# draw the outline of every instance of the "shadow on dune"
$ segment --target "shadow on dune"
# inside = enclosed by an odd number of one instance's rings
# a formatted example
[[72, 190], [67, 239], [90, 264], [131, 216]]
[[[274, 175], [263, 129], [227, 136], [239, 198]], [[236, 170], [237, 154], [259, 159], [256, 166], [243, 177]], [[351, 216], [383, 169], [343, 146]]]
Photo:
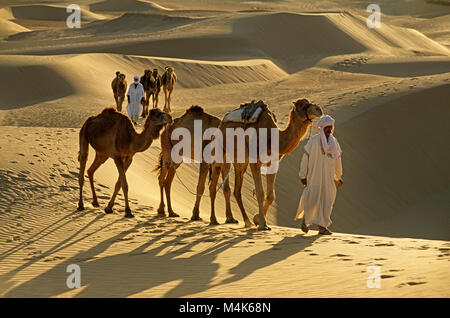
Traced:
[[[66, 271], [68, 264], [78, 264], [81, 269], [81, 290], [75, 297], [127, 297], [166, 284], [173, 284], [173, 286], [163, 286], [166, 291], [163, 297], [181, 297], [205, 291], [216, 286], [211, 284], [216, 275], [220, 265], [214, 261], [220, 253], [248, 239], [255, 230], [249, 230], [246, 235], [241, 229], [228, 229], [224, 239], [217, 239], [217, 234], [224, 233], [207, 226], [196, 227], [184, 230], [181, 236], [177, 231], [187, 224], [183, 222], [179, 222], [130, 252], [104, 257], [98, 256], [119, 241], [126, 240], [125, 236], [141, 228], [144, 224], [148, 225], [150, 221], [136, 226], [104, 241], [89, 249], [81, 252], [64, 262], [55, 266], [46, 272], [12, 289], [3, 297], [50, 297], [57, 296], [70, 291], [66, 285], [66, 280], [69, 275]], [[271, 248], [248, 258], [231, 270], [233, 277], [224, 281], [219, 285], [234, 282], [242, 279], [259, 269], [283, 260], [312, 244], [315, 238], [289, 237], [284, 239]], [[205, 241], [217, 240], [216, 244], [210, 245], [194, 255], [183, 256], [184, 253], [190, 253], [191, 248]], [[2, 278], [4, 287], [11, 286], [15, 271], [4, 274]], [[152, 248], [147, 248], [170, 236], [175, 237]], [[187, 237], [198, 237], [200, 233], [204, 235], [188, 243], [182, 240]]]
[[[28, 238], [19, 244], [0, 254], [0, 261], [28, 246], [29, 243], [31, 242], [35, 243], [53, 233], [57, 231], [73, 221], [72, 216], [76, 215], [79, 217], [92, 212], [91, 210], [87, 210], [83, 212], [75, 211], [71, 213], [64, 216], [63, 217], [42, 229], [39, 232]], [[88, 227], [103, 217], [105, 215], [99, 215], [97, 217], [68, 238], [51, 249], [44, 255], [49, 255], [56, 251], [58, 247], [69, 241], [78, 234], [85, 230]], [[65, 222], [60, 224], [59, 223], [65, 220]]]
[[57, 69], [49, 66], [37, 65], [7, 66], [0, 65], [0, 72], [2, 79], [5, 79], [5, 85], [0, 85], [0, 110], [6, 110], [15, 109], [57, 99], [75, 94], [77, 90]]
[[267, 267], [279, 262], [299, 252], [312, 245], [315, 240], [320, 237], [318, 236], [320, 235], [304, 237], [303, 235], [298, 235], [294, 237], [286, 237], [269, 249], [265, 250], [246, 259], [231, 269], [230, 272], [234, 276], [228, 278], [216, 285], [218, 286], [235, 282], [244, 279], [256, 271], [265, 267]]

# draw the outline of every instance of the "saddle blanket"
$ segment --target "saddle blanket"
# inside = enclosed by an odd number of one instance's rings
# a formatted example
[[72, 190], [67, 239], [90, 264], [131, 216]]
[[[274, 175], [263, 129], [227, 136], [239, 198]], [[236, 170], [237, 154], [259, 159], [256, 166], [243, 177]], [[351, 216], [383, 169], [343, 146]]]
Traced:
[[231, 111], [227, 112], [223, 118], [223, 122], [232, 122], [251, 123], [255, 123], [264, 109], [263, 104], [258, 104], [252, 103], [250, 104], [242, 105], [241, 108]]

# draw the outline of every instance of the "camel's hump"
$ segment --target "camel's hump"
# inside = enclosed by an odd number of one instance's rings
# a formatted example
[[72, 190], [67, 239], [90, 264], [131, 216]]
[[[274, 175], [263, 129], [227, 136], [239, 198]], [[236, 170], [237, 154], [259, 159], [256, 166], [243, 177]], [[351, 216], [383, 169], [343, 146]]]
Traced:
[[186, 112], [187, 113], [204, 113], [204, 111], [202, 107], [197, 105], [194, 105], [190, 107]]
[[104, 109], [101, 113], [102, 115], [106, 115], [116, 113], [118, 113], [116, 109], [117, 108], [112, 107], [108, 107]]

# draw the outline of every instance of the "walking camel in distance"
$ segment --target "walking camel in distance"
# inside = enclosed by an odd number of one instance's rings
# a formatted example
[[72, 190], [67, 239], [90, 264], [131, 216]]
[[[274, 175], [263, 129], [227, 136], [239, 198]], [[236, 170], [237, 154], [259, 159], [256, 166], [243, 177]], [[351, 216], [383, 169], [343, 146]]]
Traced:
[[143, 76], [141, 76], [140, 81], [142, 84], [146, 95], [145, 99], [145, 103], [143, 105], [143, 109], [142, 116], [144, 119], [147, 115], [150, 101], [150, 97], [152, 97], [153, 103], [153, 108], [156, 108], [158, 103], [158, 96], [160, 91], [161, 85], [161, 78], [158, 73], [157, 69], [153, 69], [153, 73], [150, 69], [146, 69]]
[[176, 75], [173, 67], [171, 66], [166, 66], [165, 71], [161, 78], [161, 82], [165, 96], [165, 104], [163, 109], [167, 112], [171, 113], [170, 103], [171, 105], [171, 95], [174, 89], [174, 87], [177, 81], [177, 75]]
[[[285, 155], [293, 151], [304, 137], [314, 118], [322, 116], [322, 111], [320, 107], [311, 103], [306, 99], [300, 99], [292, 103], [294, 104], [289, 114], [289, 120], [285, 129], [279, 129], [270, 111], [265, 107], [261, 114], [255, 123], [230, 122], [221, 122], [219, 128], [223, 135], [223, 142], [222, 146], [225, 159], [225, 147], [227, 138], [226, 133], [226, 128], [242, 128], [244, 129], [252, 127], [258, 132], [260, 128], [266, 128], [269, 137], [271, 128], [277, 128], [279, 133], [279, 148], [278, 152], [280, 161]], [[266, 223], [266, 215], [269, 207], [275, 199], [274, 188], [276, 173], [270, 174], [266, 174], [267, 194], [264, 202], [264, 191], [262, 181], [261, 169], [262, 163], [258, 154], [257, 163], [249, 163], [248, 153], [249, 153], [248, 143], [245, 144], [245, 162], [241, 163], [236, 162], [236, 156], [237, 152], [236, 145], [234, 145], [234, 151], [235, 157], [232, 162], [235, 172], [235, 182], [234, 195], [243, 217], [246, 227], [251, 227], [252, 225], [245, 211], [242, 200], [242, 194], [241, 194], [244, 175], [248, 165], [250, 166], [255, 186], [259, 212], [253, 219], [254, 223], [258, 226], [258, 230], [270, 230]], [[224, 174], [229, 172], [231, 163], [227, 163], [224, 158], [223, 163], [214, 163], [210, 185], [211, 213], [211, 224], [217, 224], [215, 213], [215, 204], [216, 188], [220, 171]], [[267, 152], [271, 153], [271, 143], [269, 139], [267, 142]], [[261, 100], [258, 104], [262, 103], [265, 105]]]
[[113, 213], [112, 209], [117, 195], [121, 187], [123, 191], [125, 199], [125, 217], [133, 217], [128, 200], [128, 185], [126, 177], [126, 172], [132, 162], [134, 155], [138, 152], [142, 152], [148, 149], [154, 140], [158, 138], [161, 130], [167, 124], [171, 123], [172, 119], [170, 115], [158, 109], [152, 109], [144, 124], [143, 132], [139, 133], [135, 130], [134, 126], [129, 118], [125, 115], [116, 111], [114, 108], [106, 108], [99, 114], [88, 118], [80, 130], [79, 141], [80, 149], [78, 159], [80, 163], [79, 180], [80, 194], [78, 206], [79, 211], [84, 210], [83, 199], [83, 194], [84, 174], [88, 156], [89, 146], [90, 144], [96, 152], [95, 158], [88, 170], [88, 175], [91, 187], [93, 198], [92, 206], [99, 207], [94, 185], [94, 172], [109, 158], [113, 159], [117, 168], [119, 175], [113, 194], [105, 210], [106, 213]]
[[161, 90], [161, 77], [158, 72], [158, 69], [154, 68], [152, 74], [155, 81], [153, 86], [151, 87], [150, 94], [149, 98], [152, 97], [152, 100], [153, 108], [158, 108], [159, 94]]
[[[205, 112], [201, 106], [191, 106], [181, 117], [174, 119], [173, 123], [167, 126], [161, 134], [160, 140], [161, 142], [161, 151], [158, 166], [153, 170], [158, 172], [158, 176], [160, 189], [160, 205], [157, 212], [160, 217], [165, 216], [164, 191], [165, 189], [169, 217], [174, 217], [178, 216], [173, 210], [171, 204], [171, 187], [177, 168], [182, 164], [173, 162], [171, 154], [173, 146], [179, 141], [172, 141], [169, 137], [172, 133], [174, 129], [182, 127], [189, 130], [190, 136], [194, 136], [194, 121], [198, 120], [202, 122], [202, 137], [206, 129], [211, 128], [217, 128], [221, 121], [218, 117], [212, 115]], [[199, 215], [199, 208], [201, 199], [204, 192], [206, 179], [210, 166], [210, 164], [202, 160], [200, 164], [198, 182], [196, 192], [196, 201], [193, 210], [191, 220], [196, 221], [201, 219]], [[231, 210], [230, 201], [231, 192], [228, 179], [226, 179], [223, 185], [223, 189], [226, 202], [226, 207], [227, 223], [237, 223], [238, 221], [233, 218]], [[191, 137], [191, 159], [194, 160], [194, 139]], [[208, 140], [202, 140], [201, 151], [203, 154], [204, 148], [211, 142]]]
[[117, 70], [116, 75], [111, 84], [117, 109], [120, 113], [122, 110], [122, 106], [125, 96], [127, 88], [127, 81], [124, 79], [126, 78], [125, 74], [121, 73]]

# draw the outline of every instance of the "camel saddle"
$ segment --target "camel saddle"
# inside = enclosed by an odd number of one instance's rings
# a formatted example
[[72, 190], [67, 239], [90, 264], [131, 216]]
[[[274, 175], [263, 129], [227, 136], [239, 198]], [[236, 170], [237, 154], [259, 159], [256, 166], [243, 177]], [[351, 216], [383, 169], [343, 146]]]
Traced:
[[267, 109], [267, 105], [261, 100], [257, 102], [253, 100], [251, 103], [241, 104], [239, 108], [232, 111], [227, 112], [223, 118], [223, 122], [233, 122], [250, 123], [256, 123], [263, 110]]

